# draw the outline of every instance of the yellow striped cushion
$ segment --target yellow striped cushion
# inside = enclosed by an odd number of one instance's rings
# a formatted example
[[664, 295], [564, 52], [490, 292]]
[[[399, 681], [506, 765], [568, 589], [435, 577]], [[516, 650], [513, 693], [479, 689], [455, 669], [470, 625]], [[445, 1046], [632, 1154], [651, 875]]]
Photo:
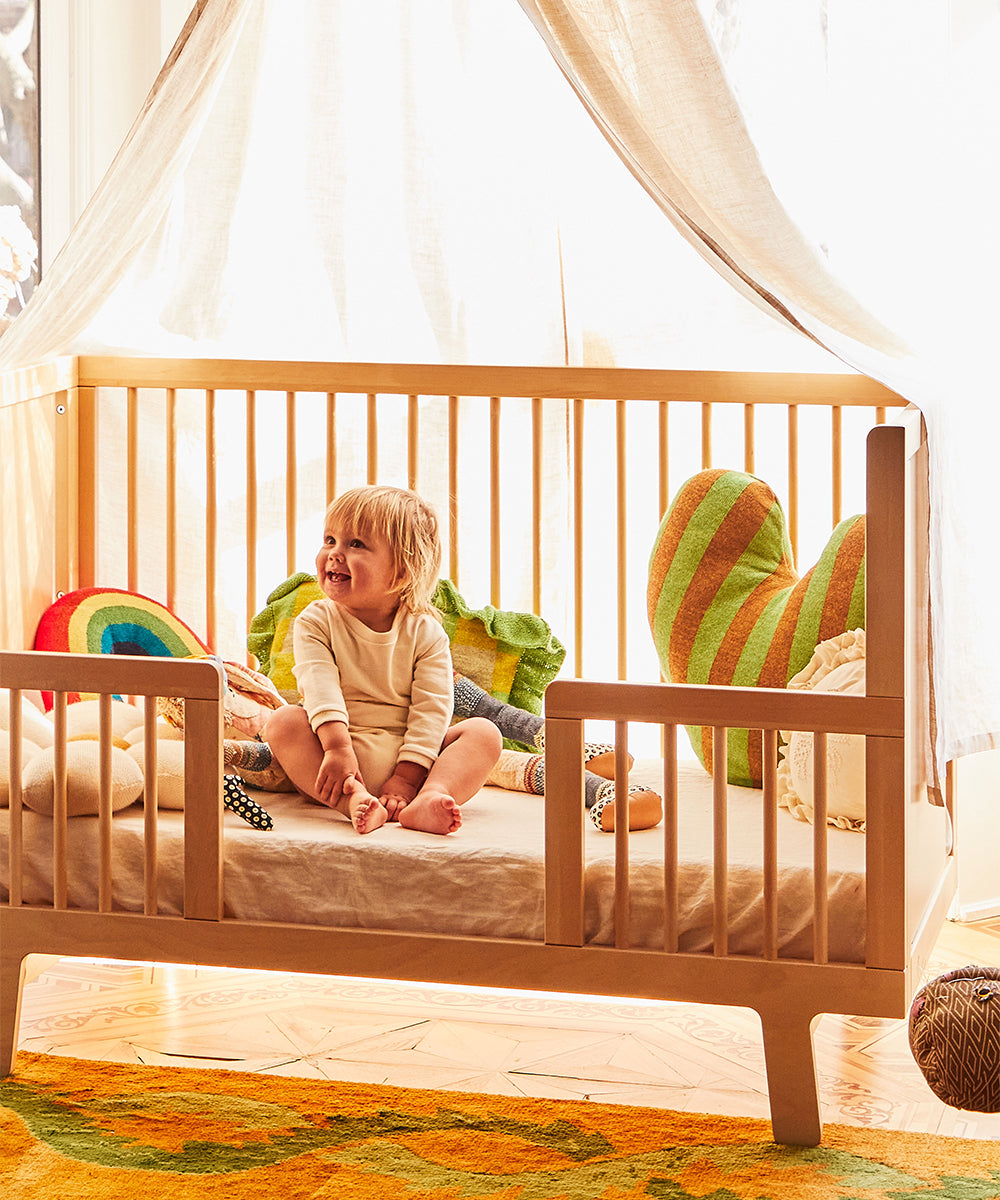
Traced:
[[[864, 626], [864, 516], [851, 517], [838, 524], [815, 566], [800, 578], [794, 567], [783, 510], [773, 491], [758, 478], [739, 472], [716, 469], [700, 472], [681, 487], [661, 524], [650, 560], [647, 600], [650, 623], [664, 678], [676, 682], [782, 687], [808, 662], [817, 644], [839, 633]], [[760, 731], [729, 730], [728, 781], [745, 786], [762, 786]], [[712, 729], [689, 729], [694, 749], [709, 770], [712, 762]]]

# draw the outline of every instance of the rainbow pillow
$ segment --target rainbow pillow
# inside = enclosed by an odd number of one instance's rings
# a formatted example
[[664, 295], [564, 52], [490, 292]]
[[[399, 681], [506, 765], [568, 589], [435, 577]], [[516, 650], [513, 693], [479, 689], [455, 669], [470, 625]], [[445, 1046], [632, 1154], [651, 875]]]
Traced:
[[[57, 599], [42, 615], [34, 639], [34, 650], [99, 654], [127, 654], [160, 657], [184, 657], [204, 655], [212, 653], [189, 627], [161, 604], [141, 594], [109, 588], [94, 587], [75, 590]], [[67, 696], [68, 702], [86, 698], [73, 692]], [[44, 694], [46, 707], [51, 709], [51, 694]]]
[[[741, 472], [715, 469], [696, 474], [682, 486], [661, 523], [650, 560], [647, 599], [650, 624], [664, 677], [673, 682], [783, 688], [809, 661], [819, 643], [847, 631], [865, 627], [865, 516], [848, 517], [837, 526], [816, 564], [800, 578], [795, 570], [783, 512], [775, 493], [761, 480]], [[731, 783], [754, 787], [762, 786], [761, 737], [759, 731], [731, 729], [728, 738], [728, 778]], [[688, 728], [696, 754], [709, 771], [712, 763], [712, 728]]]

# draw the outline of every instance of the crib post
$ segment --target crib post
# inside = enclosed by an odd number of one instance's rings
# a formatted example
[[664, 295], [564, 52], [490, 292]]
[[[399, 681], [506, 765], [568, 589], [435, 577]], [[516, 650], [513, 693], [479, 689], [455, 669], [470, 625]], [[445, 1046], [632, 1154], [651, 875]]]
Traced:
[[791, 1012], [782, 1002], [775, 1011], [760, 1011], [773, 1136], [777, 1144], [812, 1146], [820, 1144], [822, 1131], [813, 1037], [813, 1030], [820, 1017], [816, 1014]]
[[26, 972], [27, 959], [20, 947], [14, 948], [10, 943], [14, 940], [9, 929], [2, 940], [0, 951], [0, 1078], [4, 1078], [11, 1072], [17, 1045], [20, 1021], [21, 1001]]

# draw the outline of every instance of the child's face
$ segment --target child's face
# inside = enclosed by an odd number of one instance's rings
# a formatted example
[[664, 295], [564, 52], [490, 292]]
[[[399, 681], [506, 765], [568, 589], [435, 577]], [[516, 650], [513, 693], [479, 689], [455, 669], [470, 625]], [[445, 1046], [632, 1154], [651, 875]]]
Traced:
[[342, 529], [328, 523], [324, 532], [324, 541], [316, 559], [317, 577], [324, 594], [371, 628], [386, 631], [390, 628], [398, 605], [399, 592], [394, 583], [395, 567], [388, 545], [372, 537], [363, 538], [350, 529]]

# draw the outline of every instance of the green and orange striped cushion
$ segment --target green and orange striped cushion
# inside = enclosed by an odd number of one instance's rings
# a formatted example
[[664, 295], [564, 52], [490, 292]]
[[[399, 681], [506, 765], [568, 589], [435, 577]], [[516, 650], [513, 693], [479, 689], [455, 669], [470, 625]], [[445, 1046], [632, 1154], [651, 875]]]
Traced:
[[[650, 561], [647, 599], [650, 624], [665, 679], [675, 682], [781, 687], [807, 664], [817, 644], [840, 633], [864, 626], [865, 517], [851, 517], [838, 524], [815, 566], [800, 578], [794, 566], [783, 510], [773, 491], [763, 481], [741, 472], [715, 469], [696, 474], [682, 486], [661, 523]], [[730, 783], [758, 787], [762, 784], [760, 731], [734, 730], [729, 732], [728, 775]], [[688, 728], [698, 758], [710, 769], [712, 760], [712, 729]]]

